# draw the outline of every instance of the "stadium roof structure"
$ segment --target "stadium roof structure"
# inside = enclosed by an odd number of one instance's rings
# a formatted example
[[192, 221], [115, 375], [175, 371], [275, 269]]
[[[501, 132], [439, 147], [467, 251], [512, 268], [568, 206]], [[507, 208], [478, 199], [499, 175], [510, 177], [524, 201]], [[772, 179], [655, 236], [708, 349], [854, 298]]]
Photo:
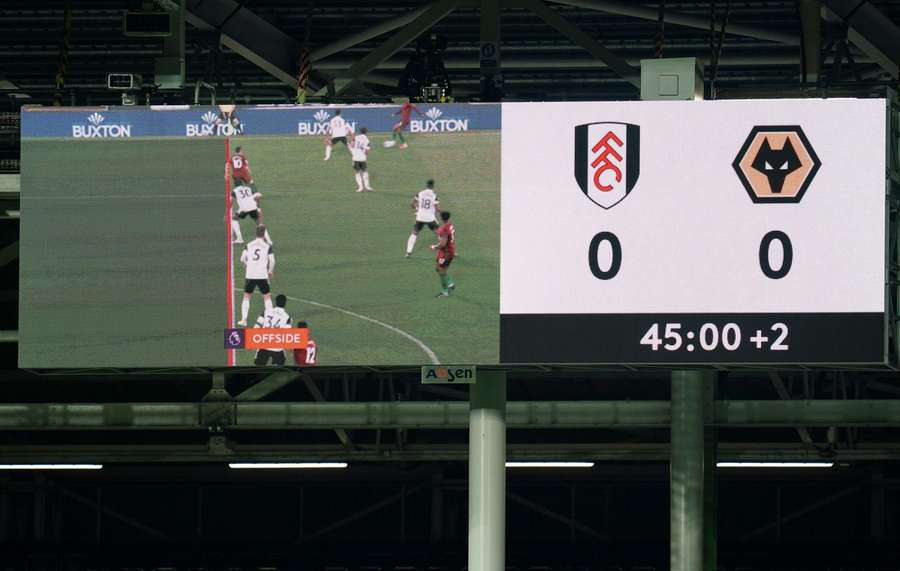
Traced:
[[[413, 369], [275, 370], [70, 370], [47, 372], [17, 370], [19, 115], [11, 112], [26, 104], [119, 104], [120, 93], [106, 89], [107, 72], [128, 72], [152, 78], [162, 41], [122, 35], [123, 8], [139, 9], [142, 3], [95, 0], [4, 0], [0, 5], [0, 456], [4, 463], [103, 462], [104, 470], [55, 476], [0, 473], [0, 547], [7, 568], [104, 568], [204, 569], [219, 563], [230, 569], [463, 569], [465, 534], [468, 388], [423, 385]], [[166, 101], [191, 102], [199, 82], [214, 86], [220, 102], [282, 103], [295, 101], [299, 49], [307, 46], [312, 62], [311, 93], [337, 100], [382, 100], [399, 94], [398, 82], [418, 36], [431, 30], [448, 40], [443, 57], [456, 97], [481, 98], [481, 26], [498, 29], [506, 100], [638, 99], [634, 72], [645, 57], [698, 57], [719, 98], [879, 95], [897, 82], [900, 51], [900, 0], [695, 1], [635, 2], [628, 0], [392, 0], [186, 0], [186, 90]], [[836, 466], [813, 477], [785, 471], [719, 471], [721, 558], [731, 570], [774, 559], [797, 568], [833, 568], [840, 565], [896, 566], [900, 507], [900, 388], [896, 371], [795, 368], [711, 371], [704, 419], [720, 459], [732, 461], [828, 461]], [[661, 368], [527, 367], [508, 372], [509, 460], [594, 460], [591, 470], [509, 474], [510, 569], [666, 568], [672, 413], [671, 373]], [[341, 473], [227, 470], [229, 462], [348, 461], [352, 468]], [[497, 8], [499, 20], [482, 19], [481, 5]]]
[[[399, 95], [398, 82], [420, 36], [435, 33], [447, 41], [442, 57], [456, 98], [466, 99], [480, 96], [479, 50], [485, 39], [499, 34], [499, 57], [506, 100], [637, 99], [636, 79], [640, 60], [657, 57], [695, 57], [715, 81], [717, 97], [797, 96], [814, 92], [825, 95], [880, 93], [879, 86], [897, 79], [898, 44], [890, 37], [900, 29], [900, 3], [895, 0], [860, 2], [854, 0], [794, 1], [672, 1], [652, 3], [599, 0], [495, 0], [484, 5], [494, 7], [496, 19], [475, 0], [366, 2], [357, 0], [309, 1], [277, 0], [186, 0], [185, 58], [188, 93], [200, 81], [216, 87], [219, 101], [234, 99], [239, 102], [287, 102], [295, 100], [299, 50], [306, 47], [311, 59], [310, 93], [352, 100]], [[157, 38], [125, 37], [122, 29], [123, 3], [88, 0], [76, 2], [55, 1], [7, 0], [0, 9], [1, 90], [33, 103], [51, 101], [59, 78], [67, 103], [115, 103], [120, 94], [105, 89], [107, 72], [141, 73], [146, 84], [154, 77], [154, 60], [163, 54], [163, 42]], [[177, 4], [168, 0], [155, 4], [170, 7]]]

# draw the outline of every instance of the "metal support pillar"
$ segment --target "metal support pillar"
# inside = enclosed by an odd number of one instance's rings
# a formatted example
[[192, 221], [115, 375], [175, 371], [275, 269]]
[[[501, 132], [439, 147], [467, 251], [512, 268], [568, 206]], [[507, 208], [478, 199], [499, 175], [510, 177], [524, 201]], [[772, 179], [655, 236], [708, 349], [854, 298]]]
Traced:
[[671, 422], [670, 501], [670, 570], [675, 571], [704, 571], [704, 566], [704, 400], [704, 390], [713, 373], [700, 371], [673, 371], [671, 381], [672, 415]]
[[500, 0], [482, 0], [480, 15], [480, 51], [479, 58], [482, 101], [499, 101], [502, 97], [502, 78], [500, 66]]
[[818, 80], [820, 63], [821, 25], [821, 0], [800, 0], [798, 7], [801, 22], [802, 38], [802, 57], [803, 81], [808, 85], [815, 86]]
[[717, 445], [718, 428], [714, 426], [714, 414], [716, 394], [716, 377], [714, 372], [705, 379], [703, 391], [704, 395], [704, 420], [706, 424], [705, 429], [704, 456], [704, 570], [709, 571], [717, 571], [717, 544], [718, 486], [716, 477]]
[[231, 396], [227, 390], [225, 380], [225, 373], [222, 371], [216, 371], [212, 373], [212, 382], [210, 390], [203, 398], [204, 401], [227, 401], [231, 400]]
[[506, 467], [506, 372], [479, 372], [479, 380], [470, 388], [469, 439], [469, 526], [468, 571], [504, 571], [505, 565]]
[[163, 57], [155, 59], [155, 80], [157, 85], [161, 85], [166, 89], [183, 89], [185, 82], [185, 0], [179, 0], [177, 8], [171, 11], [171, 35], [165, 38], [163, 42]]

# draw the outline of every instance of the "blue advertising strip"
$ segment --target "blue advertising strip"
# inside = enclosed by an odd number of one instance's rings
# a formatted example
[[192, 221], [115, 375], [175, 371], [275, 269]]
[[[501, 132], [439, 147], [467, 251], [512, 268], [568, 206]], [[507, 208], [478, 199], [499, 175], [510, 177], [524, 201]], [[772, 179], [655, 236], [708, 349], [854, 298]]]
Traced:
[[[22, 136], [26, 138], [116, 138], [262, 135], [326, 135], [328, 123], [338, 109], [355, 130], [366, 127], [372, 132], [389, 132], [399, 119], [397, 105], [319, 106], [245, 106], [222, 105], [193, 107], [185, 106], [67, 108], [22, 108]], [[413, 133], [459, 133], [484, 130], [499, 130], [501, 125], [500, 104], [419, 104], [407, 129]]]

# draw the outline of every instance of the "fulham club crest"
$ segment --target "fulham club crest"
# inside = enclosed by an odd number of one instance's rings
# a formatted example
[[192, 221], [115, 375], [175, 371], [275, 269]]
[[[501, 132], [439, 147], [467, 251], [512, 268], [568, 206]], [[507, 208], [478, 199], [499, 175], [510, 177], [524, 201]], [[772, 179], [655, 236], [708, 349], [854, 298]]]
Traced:
[[639, 177], [640, 157], [640, 127], [632, 124], [615, 122], [600, 122], [579, 125], [575, 127], [575, 146], [574, 161], [575, 177], [583, 193], [593, 202], [605, 209], [609, 209], [624, 199], [634, 187]]

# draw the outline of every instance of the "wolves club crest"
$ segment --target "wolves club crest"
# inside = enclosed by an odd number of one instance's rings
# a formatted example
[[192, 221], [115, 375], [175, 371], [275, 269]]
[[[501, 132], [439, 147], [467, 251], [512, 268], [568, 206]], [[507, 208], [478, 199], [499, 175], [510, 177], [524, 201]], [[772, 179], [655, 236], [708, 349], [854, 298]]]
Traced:
[[605, 209], [609, 209], [625, 198], [634, 187], [638, 179], [640, 163], [640, 127], [636, 125], [616, 122], [600, 122], [579, 125], [575, 127], [575, 147], [574, 160], [575, 178], [584, 194], [593, 202]]
[[733, 162], [732, 167], [754, 203], [799, 203], [821, 165], [820, 161], [800, 126], [754, 126]]

